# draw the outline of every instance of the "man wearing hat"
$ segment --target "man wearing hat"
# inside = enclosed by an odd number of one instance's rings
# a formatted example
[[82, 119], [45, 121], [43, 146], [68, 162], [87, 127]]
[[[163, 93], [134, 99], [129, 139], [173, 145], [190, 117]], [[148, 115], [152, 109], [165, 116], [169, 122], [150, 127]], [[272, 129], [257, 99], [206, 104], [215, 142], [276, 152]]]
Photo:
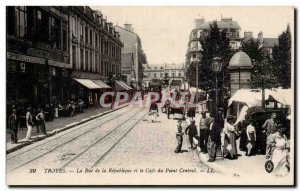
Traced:
[[202, 117], [200, 118], [199, 127], [200, 136], [199, 141], [200, 151], [204, 153], [207, 153], [207, 149], [208, 133], [208, 127], [209, 125], [207, 124], [208, 118], [206, 116], [206, 112], [204, 111], [201, 112]]
[[267, 136], [266, 147], [266, 159], [268, 159], [270, 158], [271, 148], [271, 140], [272, 140], [274, 135], [276, 132], [276, 119], [277, 115], [274, 111], [271, 115], [271, 118], [266, 120], [262, 127], [265, 130], [262, 132], [265, 132]]
[[195, 149], [195, 147], [193, 145], [193, 137], [195, 137], [198, 141], [199, 139], [197, 137], [198, 131], [197, 133], [197, 128], [195, 124], [195, 122], [192, 118], [191, 123], [185, 130], [185, 134], [189, 136], [189, 141], [191, 145], [191, 149]]
[[18, 141], [17, 134], [19, 125], [19, 121], [16, 114], [16, 109], [14, 109], [13, 108], [12, 113], [9, 117], [8, 122], [8, 127], [11, 132], [11, 139], [12, 143], [17, 143]]

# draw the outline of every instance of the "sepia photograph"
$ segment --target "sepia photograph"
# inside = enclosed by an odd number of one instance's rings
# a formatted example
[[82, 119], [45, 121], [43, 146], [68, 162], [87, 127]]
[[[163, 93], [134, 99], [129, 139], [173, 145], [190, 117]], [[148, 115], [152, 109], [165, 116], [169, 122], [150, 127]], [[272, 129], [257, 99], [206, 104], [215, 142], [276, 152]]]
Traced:
[[66, 6], [6, 5], [5, 52], [5, 106], [6, 184], [10, 186], [150, 186], [246, 186], [295, 186], [296, 171], [295, 116], [296, 101], [295, 66], [295, 7], [291, 6], [106, 6], [100, 5]]

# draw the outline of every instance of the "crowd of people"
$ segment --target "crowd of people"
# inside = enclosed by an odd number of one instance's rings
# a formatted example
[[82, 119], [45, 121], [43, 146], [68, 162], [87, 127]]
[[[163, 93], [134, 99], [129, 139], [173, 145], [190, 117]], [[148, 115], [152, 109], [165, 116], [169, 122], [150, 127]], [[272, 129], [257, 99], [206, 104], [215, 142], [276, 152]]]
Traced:
[[74, 117], [78, 113], [84, 113], [85, 104], [82, 99], [78, 99], [78, 101], [76, 102], [72, 100], [67, 100], [64, 104], [54, 101], [54, 104], [47, 104], [43, 107], [37, 107], [37, 109], [33, 109], [30, 105], [25, 111], [24, 106], [15, 102], [11, 102], [7, 107], [7, 112], [8, 110], [7, 116], [8, 124], [7, 122], [8, 131], [11, 135], [11, 141], [13, 144], [18, 143], [18, 129], [22, 127], [22, 126], [26, 126], [27, 130], [25, 140], [30, 140], [32, 135], [33, 128], [36, 127], [36, 133], [41, 133], [39, 134], [47, 135], [46, 126], [46, 121], [51, 121], [55, 118], [62, 117], [60, 116], [67, 117]]

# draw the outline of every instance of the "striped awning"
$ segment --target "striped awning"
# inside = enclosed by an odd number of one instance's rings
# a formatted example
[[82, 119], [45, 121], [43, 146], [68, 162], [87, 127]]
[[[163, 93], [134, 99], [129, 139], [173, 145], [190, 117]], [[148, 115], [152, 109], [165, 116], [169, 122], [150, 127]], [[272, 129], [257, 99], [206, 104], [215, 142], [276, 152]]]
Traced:
[[132, 90], [132, 88], [124, 82], [119, 80], [116, 80], [115, 83], [115, 89], [118, 90]]
[[73, 79], [82, 85], [89, 89], [101, 89], [101, 87], [92, 81], [93, 80], [87, 79], [81, 79], [73, 78]]
[[104, 89], [105, 88], [112, 88], [109, 86], [101, 80], [92, 80], [92, 81], [102, 88]]

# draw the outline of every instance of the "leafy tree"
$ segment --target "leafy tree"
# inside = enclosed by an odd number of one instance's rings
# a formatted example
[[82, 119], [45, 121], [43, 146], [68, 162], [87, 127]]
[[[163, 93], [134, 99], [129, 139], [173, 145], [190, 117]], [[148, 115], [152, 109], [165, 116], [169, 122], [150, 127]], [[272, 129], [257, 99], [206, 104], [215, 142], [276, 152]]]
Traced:
[[274, 74], [278, 80], [279, 86], [283, 87], [284, 88], [290, 88], [291, 86], [291, 38], [290, 27], [288, 24], [286, 31], [283, 31], [281, 35], [279, 36], [278, 41], [278, 45], [273, 46], [273, 60]]

